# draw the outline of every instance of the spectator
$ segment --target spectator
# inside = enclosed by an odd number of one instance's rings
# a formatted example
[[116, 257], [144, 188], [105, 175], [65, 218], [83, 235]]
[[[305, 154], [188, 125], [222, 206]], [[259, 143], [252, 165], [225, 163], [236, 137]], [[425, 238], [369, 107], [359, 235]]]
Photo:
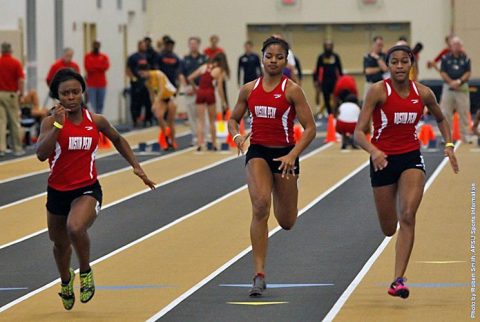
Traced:
[[130, 105], [132, 119], [134, 127], [138, 127], [138, 122], [141, 115], [142, 107], [145, 107], [145, 116], [143, 126], [146, 127], [147, 123], [153, 124], [152, 118], [151, 103], [149, 92], [145, 85], [145, 80], [139, 75], [139, 66], [148, 64], [146, 54], [146, 45], [144, 41], [140, 40], [137, 45], [138, 47], [137, 52], [129, 56], [127, 61], [126, 74], [130, 79], [130, 94], [131, 98]]
[[328, 114], [332, 114], [331, 103], [331, 96], [334, 90], [336, 82], [339, 77], [343, 75], [343, 72], [340, 58], [338, 54], [333, 51], [334, 45], [331, 40], [324, 41], [324, 52], [318, 56], [316, 67], [313, 74], [314, 80], [316, 87], [320, 88], [323, 94], [324, 102]]
[[357, 149], [356, 145], [354, 144], [353, 137], [354, 132], [360, 112], [360, 108], [358, 104], [358, 100], [356, 96], [352, 94], [349, 94], [336, 110], [334, 114], [337, 120], [336, 125], [336, 131], [342, 135], [342, 143], [341, 150], [346, 149], [349, 144], [352, 148]]
[[427, 68], [429, 69], [433, 68], [439, 72], [441, 71], [437, 65], [442, 59], [444, 55], [449, 54], [451, 50], [451, 46], [450, 42], [453, 36], [454, 35], [449, 35], [445, 37], [445, 42], [446, 46], [440, 51], [434, 59], [427, 62]]
[[355, 79], [352, 76], [343, 74], [341, 77], [339, 77], [335, 85], [335, 87], [333, 93], [336, 107], [337, 106], [343, 102], [344, 102], [347, 96], [352, 94], [356, 97], [358, 97], [358, 91]]
[[152, 45], [152, 39], [149, 37], [145, 37], [144, 40], [146, 47], [146, 54], [148, 65], [153, 69], [158, 69], [158, 54], [155, 50]]
[[25, 154], [22, 146], [21, 137], [21, 131], [19, 119], [20, 112], [19, 101], [23, 95], [24, 87], [24, 80], [25, 76], [20, 62], [12, 56], [12, 48], [10, 43], [4, 42], [1, 45], [0, 70], [0, 156], [5, 156], [7, 146], [6, 137], [6, 129], [9, 128], [12, 141], [14, 155], [19, 156]]
[[90, 107], [98, 114], [102, 114], [103, 112], [107, 84], [106, 73], [110, 65], [108, 56], [100, 51], [101, 45], [100, 41], [94, 41], [92, 45], [92, 51], [84, 56], [84, 65], [86, 72], [87, 94], [89, 104], [90, 102]]
[[218, 46], [219, 40], [219, 39], [218, 35], [212, 35], [210, 38], [210, 47], [205, 48], [204, 53], [209, 59], [212, 59], [216, 57], [216, 56], [221, 53], [225, 55], [220, 59], [225, 63], [225, 66], [226, 70], [224, 70], [225, 75], [224, 76], [222, 82], [223, 91], [225, 100], [226, 100], [226, 107], [222, 107], [222, 109], [225, 113], [227, 107], [229, 106], [228, 99], [226, 82], [230, 77], [230, 71], [229, 69], [227, 57], [225, 52], [224, 49]]
[[[200, 46], [201, 40], [197, 37], [190, 37], [188, 41], [189, 54], [184, 56], [184, 58], [181, 64], [180, 80], [184, 90], [186, 107], [189, 124], [192, 134], [192, 140], [191, 145], [194, 146], [197, 144], [197, 131], [196, 127], [197, 119], [197, 113], [195, 99], [196, 101], [196, 94], [192, 86], [188, 84], [187, 78], [196, 70], [207, 62], [207, 57], [200, 53]], [[193, 81], [197, 88], [199, 84], [200, 77], [196, 77]]]
[[221, 53], [224, 53], [224, 49], [218, 46], [219, 40], [219, 39], [218, 35], [212, 35], [210, 38], [210, 47], [208, 47], [204, 49], [204, 54], [208, 57], [206, 58], [213, 59], [217, 54]]
[[[237, 81], [239, 86], [240, 86], [256, 79], [262, 75], [260, 60], [259, 55], [253, 52], [253, 43], [250, 41], [246, 41], [244, 45], [245, 53], [239, 58], [238, 62], [238, 66]], [[240, 77], [243, 76], [243, 79]]]
[[[205, 143], [205, 136], [204, 132], [206, 123], [205, 118], [205, 112], [207, 112], [210, 127], [210, 131], [212, 143], [212, 147], [215, 152], [218, 148], [216, 142], [216, 130], [215, 126], [216, 102], [215, 87], [221, 100], [222, 109], [225, 110], [227, 104], [222, 84], [223, 83], [223, 79], [227, 74], [228, 67], [225, 54], [220, 53], [212, 59], [209, 59], [207, 63], [201, 66], [188, 77], [188, 80], [197, 92], [196, 102], [197, 106], [197, 136], [198, 140], [197, 145], [197, 151], [203, 151]], [[198, 88], [195, 84], [194, 79], [200, 77]]]
[[451, 40], [451, 52], [442, 57], [440, 73], [444, 81], [441, 99], [441, 108], [443, 113], [450, 124], [452, 124], [452, 120], [454, 109], [458, 113], [460, 120], [460, 131], [462, 142], [466, 143], [470, 143], [469, 130], [469, 120], [468, 115], [470, 111], [470, 100], [468, 83], [471, 73], [471, 61], [463, 51], [463, 45], [461, 39], [455, 36]]
[[48, 86], [50, 86], [51, 81], [56, 73], [61, 69], [66, 68], [70, 68], [77, 72], [78, 73], [80, 73], [80, 69], [78, 64], [74, 61], [73, 60], [74, 50], [68, 47], [63, 50], [63, 54], [61, 58], [56, 61], [51, 67], [48, 73], [46, 80]]
[[176, 42], [168, 36], [164, 36], [163, 41], [164, 47], [162, 52], [158, 55], [157, 62], [159, 68], [168, 78], [171, 83], [176, 87], [177, 87], [179, 71], [180, 71], [180, 59], [173, 51], [174, 46]]
[[383, 79], [383, 75], [387, 72], [387, 66], [385, 62], [386, 56], [383, 50], [384, 42], [383, 37], [379, 36], [375, 36], [373, 39], [372, 51], [364, 56], [363, 61], [363, 67], [366, 80], [364, 91], [364, 99], [370, 87], [374, 83], [379, 81]]

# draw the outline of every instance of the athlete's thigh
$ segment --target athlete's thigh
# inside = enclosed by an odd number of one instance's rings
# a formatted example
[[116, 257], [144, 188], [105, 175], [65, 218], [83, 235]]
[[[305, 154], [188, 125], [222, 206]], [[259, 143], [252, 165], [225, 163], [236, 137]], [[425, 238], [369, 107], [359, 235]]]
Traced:
[[398, 190], [400, 217], [405, 213], [407, 214], [414, 215], [418, 208], [422, 199], [425, 181], [425, 174], [422, 170], [418, 169], [408, 169], [403, 171], [400, 177], [398, 184]]
[[168, 110], [167, 119], [170, 121], [174, 121], [175, 119], [176, 114], [176, 110], [177, 106], [176, 105], [173, 97], [172, 97], [167, 104], [168, 108]]
[[67, 216], [53, 214], [47, 211], [47, 221], [49, 237], [51, 241], [69, 243], [69, 239], [66, 228]]
[[383, 229], [383, 225], [396, 225], [397, 219], [397, 183], [383, 186], [373, 187], [373, 193], [378, 216]]
[[77, 198], [72, 202], [70, 213], [69, 213], [67, 225], [70, 226], [88, 228], [92, 225], [95, 220], [97, 216], [97, 209], [98, 201], [93, 197], [88, 195], [84, 195]]
[[271, 199], [272, 190], [273, 186], [273, 175], [267, 162], [262, 158], [253, 158], [248, 161], [246, 168], [247, 180], [248, 188], [249, 192], [252, 203], [257, 202], [265, 202], [269, 203]]
[[275, 215], [279, 221], [283, 218], [288, 216], [297, 217], [298, 197], [298, 176], [294, 176], [290, 175], [288, 179], [285, 176], [283, 179], [281, 174], [274, 174], [273, 197], [273, 201], [274, 211]]

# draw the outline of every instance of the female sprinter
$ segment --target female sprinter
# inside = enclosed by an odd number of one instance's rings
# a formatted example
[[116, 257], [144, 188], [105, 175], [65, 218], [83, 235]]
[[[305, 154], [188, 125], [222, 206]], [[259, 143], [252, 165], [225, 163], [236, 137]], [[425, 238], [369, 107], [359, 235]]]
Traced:
[[[396, 253], [394, 275], [394, 280], [388, 290], [388, 294], [406, 299], [409, 295], [409, 290], [405, 283], [405, 273], [414, 242], [415, 216], [423, 195], [425, 176], [425, 167], [415, 127], [422, 115], [425, 105], [436, 120], [441, 133], [446, 143], [444, 152], [449, 158], [452, 167], [455, 174], [459, 170], [454, 152], [449, 125], [442, 113], [431, 90], [422, 84], [409, 80], [409, 72], [414, 59], [411, 49], [407, 46], [394, 46], [389, 50], [386, 61], [392, 78], [375, 83], [368, 92], [356, 126], [354, 134], [356, 142], [365, 150], [370, 153], [370, 174], [374, 197], [381, 228], [386, 237], [394, 235], [397, 229], [397, 222], [400, 226], [396, 246]], [[373, 116], [374, 133], [371, 142], [367, 141], [365, 133], [369, 130], [369, 120]]]
[[[299, 171], [299, 156], [314, 138], [316, 133], [315, 125], [312, 113], [303, 91], [300, 87], [283, 74], [283, 70], [287, 64], [287, 57], [289, 49], [288, 43], [281, 39], [270, 37], [264, 42], [262, 47], [264, 71], [264, 76], [243, 86], [240, 91], [238, 100], [228, 124], [229, 130], [239, 150], [243, 154], [244, 144], [248, 136], [239, 135], [239, 123], [246, 111], [250, 111], [252, 128], [249, 148], [246, 157], [246, 173], [253, 214], [250, 230], [253, 252], [255, 273], [250, 296], [261, 296], [266, 287], [264, 270], [268, 237], [268, 221], [272, 197], [275, 216], [280, 226], [286, 230], [292, 229], [297, 217], [297, 201], [298, 197], [297, 178]], [[296, 115], [304, 129], [303, 135], [299, 142], [294, 143], [293, 132], [293, 123]]]
[[158, 121], [160, 128], [160, 144], [162, 144], [162, 149], [166, 150], [171, 149], [176, 149], [175, 134], [175, 127], [176, 105], [174, 101], [176, 90], [175, 86], [169, 81], [167, 76], [161, 70], [150, 70], [148, 65], [144, 64], [139, 66], [139, 72], [142, 77], [146, 79], [146, 86], [149, 91], [152, 104], [152, 109]]
[[[208, 113], [213, 150], [217, 150], [216, 138], [215, 117], [216, 112], [215, 87], [217, 88], [222, 104], [222, 110], [225, 110], [227, 106], [224, 90], [222, 85], [224, 80], [227, 75], [228, 71], [225, 54], [219, 53], [208, 63], [201, 66], [188, 77], [188, 81], [192, 86], [196, 92], [197, 116], [197, 134], [198, 144], [197, 151], [201, 151], [205, 143], [205, 136], [204, 132], [205, 126], [205, 109]], [[194, 81], [198, 77], [200, 77], [198, 88]]]
[[102, 191], [97, 178], [95, 159], [100, 132], [110, 139], [122, 156], [132, 165], [134, 173], [151, 189], [155, 189], [155, 185], [146, 175], [136, 160], [127, 142], [110, 124], [102, 115], [90, 113], [82, 101], [82, 95], [85, 90], [85, 82], [81, 75], [70, 69], [61, 69], [54, 77], [50, 85], [50, 96], [60, 101], [51, 111], [51, 116], [46, 117], [42, 123], [37, 148], [37, 156], [40, 161], [49, 160], [51, 170], [48, 180], [46, 209], [49, 235], [54, 244], [53, 251], [58, 270], [62, 281], [60, 295], [65, 309], [71, 310], [75, 301], [73, 286], [75, 274], [70, 265], [73, 244], [80, 266], [80, 301], [85, 304], [93, 297], [95, 290], [93, 275], [89, 262], [90, 242], [87, 230], [95, 220], [102, 202]]

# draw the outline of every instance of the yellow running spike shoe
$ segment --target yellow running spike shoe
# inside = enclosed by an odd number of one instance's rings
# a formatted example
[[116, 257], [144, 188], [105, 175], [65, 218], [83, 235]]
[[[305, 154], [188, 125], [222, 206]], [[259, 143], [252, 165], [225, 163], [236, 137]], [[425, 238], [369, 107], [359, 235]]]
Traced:
[[84, 273], [80, 274], [80, 299], [82, 303], [86, 303], [91, 300], [91, 299], [94, 295], [95, 291], [95, 288], [93, 276], [93, 272], [90, 268], [90, 270], [88, 273]]
[[63, 305], [66, 310], [70, 310], [73, 308], [75, 301], [74, 289], [73, 287], [75, 275], [74, 271], [71, 267], [69, 270], [70, 274], [70, 279], [68, 283], [69, 284], [65, 284], [61, 283], [61, 291], [62, 292], [58, 293], [62, 300]]

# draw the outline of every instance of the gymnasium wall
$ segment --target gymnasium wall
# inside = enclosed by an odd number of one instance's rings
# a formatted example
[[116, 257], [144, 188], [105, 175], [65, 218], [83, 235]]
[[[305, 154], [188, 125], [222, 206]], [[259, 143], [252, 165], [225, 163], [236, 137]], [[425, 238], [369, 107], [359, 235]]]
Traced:
[[480, 12], [480, 1], [474, 0], [454, 0], [454, 14], [453, 18], [454, 22], [454, 31], [463, 41], [466, 52], [471, 57], [472, 67], [472, 78], [480, 78], [480, 44], [479, 40], [480, 32], [480, 24], [478, 20], [478, 15]]
[[[102, 51], [106, 52], [110, 59], [111, 67], [107, 74], [108, 84], [105, 106], [105, 115], [113, 122], [119, 122], [130, 114], [124, 105], [124, 101], [120, 96], [126, 84], [125, 73], [126, 54], [135, 52], [137, 40], [145, 36], [145, 13], [142, 6], [142, 1], [119, 0], [63, 0], [64, 13], [63, 22], [63, 31], [64, 47], [72, 47], [75, 52], [74, 59], [80, 66], [83, 73], [83, 58], [86, 50], [90, 50], [90, 45], [85, 46], [84, 24], [89, 24], [95, 32], [96, 36], [102, 43]], [[54, 0], [36, 1], [36, 13], [37, 61], [30, 63], [37, 66], [37, 76], [36, 88], [39, 94], [40, 102], [44, 102], [48, 94], [48, 90], [45, 79], [51, 64], [57, 59], [55, 51], [55, 40], [56, 34], [54, 20]], [[1, 30], [23, 30], [26, 34], [26, 0], [0, 0], [0, 42], [3, 41]], [[24, 49], [23, 54], [14, 48], [17, 57], [26, 57], [26, 39], [29, 35], [23, 34]], [[23, 28], [19, 28], [19, 19], [22, 23]], [[48, 105], [52, 104], [51, 100]]]
[[[253, 0], [231, 1], [204, 0], [200, 1], [184, 0], [148, 0], [147, 31], [156, 39], [167, 33], [177, 41], [175, 52], [182, 56], [187, 52], [186, 39], [193, 34], [202, 37], [202, 47], [207, 46], [209, 36], [214, 33], [220, 35], [220, 46], [226, 50], [232, 70], [235, 76], [237, 60], [243, 51], [243, 42], [247, 39], [248, 25], [273, 25], [336, 24], [401, 23], [410, 25], [410, 42], [414, 43], [420, 41], [425, 45], [421, 55], [421, 78], [440, 78], [437, 74], [424, 68], [427, 59], [435, 56], [437, 52], [443, 48], [445, 35], [450, 32], [451, 14], [450, 0], [378, 0], [374, 6], [364, 6], [360, 0], [296, 0], [297, 4], [292, 6], [283, 6], [281, 0]], [[238, 92], [236, 81], [229, 81], [230, 102], [234, 101]], [[338, 47], [348, 49], [348, 41], [341, 43], [341, 39], [334, 39]], [[319, 47], [310, 55], [315, 58], [322, 49], [320, 45], [323, 39], [318, 39]], [[358, 57], [359, 64], [352, 69], [361, 68], [362, 57]], [[365, 39], [365, 50], [369, 45]], [[311, 65], [303, 68], [313, 68]], [[310, 103], [314, 99], [309, 97]]]

